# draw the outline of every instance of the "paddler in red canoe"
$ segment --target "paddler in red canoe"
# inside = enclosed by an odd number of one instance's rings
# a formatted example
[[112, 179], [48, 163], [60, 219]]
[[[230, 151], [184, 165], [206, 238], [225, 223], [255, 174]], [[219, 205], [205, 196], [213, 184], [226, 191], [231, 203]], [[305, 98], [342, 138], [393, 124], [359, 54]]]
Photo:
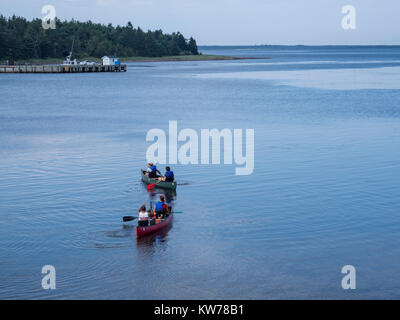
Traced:
[[138, 210], [138, 226], [147, 226], [149, 222], [150, 218], [149, 209], [149, 211], [146, 211], [146, 203], [144, 202], [140, 208]]
[[157, 217], [162, 219], [166, 217], [168, 214], [168, 208], [165, 202], [165, 200], [164, 196], [159, 196], [159, 200], [156, 203], [154, 207], [154, 211]]

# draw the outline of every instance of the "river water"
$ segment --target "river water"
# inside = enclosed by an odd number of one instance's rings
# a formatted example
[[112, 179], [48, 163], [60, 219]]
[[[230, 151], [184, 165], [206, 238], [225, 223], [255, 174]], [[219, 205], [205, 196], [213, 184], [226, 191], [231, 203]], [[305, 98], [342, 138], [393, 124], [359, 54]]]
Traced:
[[[0, 299], [7, 299], [251, 299], [400, 298], [400, 226], [400, 47], [205, 47], [200, 50], [205, 53], [261, 58], [252, 60], [189, 62], [129, 63], [127, 73], [49, 74], [1, 74], [0, 82]], [[179, 129], [255, 129], [254, 172], [250, 175], [235, 175], [236, 164], [206, 165], [173, 165], [178, 184], [177, 193], [168, 195], [177, 210], [172, 227], [165, 233], [137, 241], [134, 223], [123, 224], [120, 217], [135, 214], [139, 204], [154, 199], [160, 191], [149, 194], [140, 181], [139, 169], [145, 166], [146, 151], [150, 144], [144, 140], [149, 129], [160, 128], [168, 132], [169, 120], [176, 120]], [[353, 265], [356, 270], [356, 290], [344, 290], [341, 286], [343, 265]], [[56, 290], [43, 290], [41, 269], [46, 264], [56, 268]]]

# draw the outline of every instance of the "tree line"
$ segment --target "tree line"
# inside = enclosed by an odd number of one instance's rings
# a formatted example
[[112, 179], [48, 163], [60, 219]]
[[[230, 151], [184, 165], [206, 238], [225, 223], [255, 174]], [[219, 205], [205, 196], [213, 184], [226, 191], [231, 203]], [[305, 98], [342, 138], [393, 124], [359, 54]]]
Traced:
[[88, 57], [95, 57], [99, 58], [105, 55], [114, 55], [122, 57], [131, 57], [135, 56], [152, 57], [199, 54], [196, 42], [194, 38], [186, 39], [179, 31], [171, 34], [166, 34], [161, 30], [144, 32], [140, 27], [134, 28], [130, 21], [124, 26], [104, 25], [90, 21], [86, 22], [56, 20], [56, 29], [43, 29], [41, 19], [34, 19], [30, 21], [22, 17], [14, 16], [7, 18], [0, 14], [0, 59], [15, 59], [64, 58], [70, 52], [72, 43], [74, 42], [73, 56], [77, 58]]

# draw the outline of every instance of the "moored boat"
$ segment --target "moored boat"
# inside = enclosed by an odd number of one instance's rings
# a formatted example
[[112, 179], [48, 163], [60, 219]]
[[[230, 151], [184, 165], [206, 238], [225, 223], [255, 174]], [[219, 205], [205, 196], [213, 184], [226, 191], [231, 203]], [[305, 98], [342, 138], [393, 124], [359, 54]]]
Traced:
[[152, 234], [165, 228], [171, 224], [172, 222], [173, 216], [173, 212], [171, 212], [166, 219], [165, 219], [160, 222], [153, 225], [143, 226], [137, 226], [136, 229], [137, 238], [139, 238]]
[[149, 178], [149, 177], [145, 175], [145, 171], [141, 170], [142, 180], [146, 185], [152, 184], [156, 184], [156, 187], [161, 188], [173, 190], [176, 190], [176, 183], [175, 181], [173, 182], [160, 181], [156, 179]]

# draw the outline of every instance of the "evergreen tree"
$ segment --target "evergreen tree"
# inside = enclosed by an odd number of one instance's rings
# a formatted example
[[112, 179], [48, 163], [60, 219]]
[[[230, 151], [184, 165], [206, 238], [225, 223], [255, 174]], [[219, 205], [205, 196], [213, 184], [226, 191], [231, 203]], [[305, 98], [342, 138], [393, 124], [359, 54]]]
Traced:
[[194, 55], [198, 55], [199, 54], [197, 44], [195, 39], [191, 37], [189, 41], [188, 48], [190, 52]]
[[188, 42], [181, 33], [165, 34], [160, 30], [144, 32], [140, 27], [134, 28], [130, 21], [124, 26], [103, 25], [89, 21], [85, 22], [56, 20], [56, 29], [43, 30], [40, 18], [29, 21], [24, 18], [15, 16], [8, 18], [0, 15], [0, 59], [60, 58], [64, 58], [70, 52], [72, 43], [74, 38], [74, 48], [73, 53], [74, 57], [79, 58], [91, 56], [99, 58], [105, 55], [134, 56], [160, 57], [169, 55], [198, 54], [196, 42], [192, 37]]

